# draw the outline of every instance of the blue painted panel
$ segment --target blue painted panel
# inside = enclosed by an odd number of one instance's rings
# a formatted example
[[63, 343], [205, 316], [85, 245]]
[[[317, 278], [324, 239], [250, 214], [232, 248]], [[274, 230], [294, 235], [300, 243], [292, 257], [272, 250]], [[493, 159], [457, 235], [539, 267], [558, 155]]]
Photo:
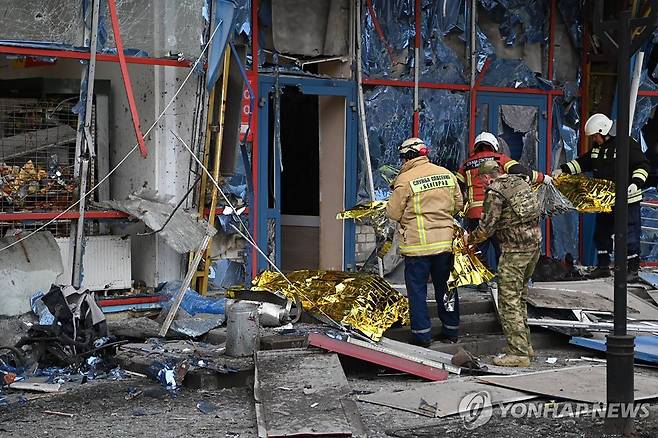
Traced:
[[[635, 359], [637, 360], [654, 363], [658, 363], [658, 337], [654, 336], [639, 336], [635, 338]], [[606, 340], [593, 339], [580, 337], [572, 337], [570, 341], [571, 344], [603, 352], [607, 351]]]

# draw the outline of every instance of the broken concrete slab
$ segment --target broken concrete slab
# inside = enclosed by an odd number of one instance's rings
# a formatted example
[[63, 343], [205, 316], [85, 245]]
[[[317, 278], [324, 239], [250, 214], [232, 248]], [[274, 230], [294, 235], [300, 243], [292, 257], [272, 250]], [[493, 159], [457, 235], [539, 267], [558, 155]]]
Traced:
[[[0, 307], [0, 315], [11, 316], [23, 314], [31, 311], [30, 299], [37, 291], [45, 294], [63, 271], [63, 266], [59, 248], [55, 239], [49, 231], [37, 233], [25, 240], [0, 252], [0, 282], [3, 286], [0, 296], [2, 303]], [[14, 243], [22, 237], [19, 235], [0, 238], [0, 248], [4, 248]]]
[[314, 353], [304, 349], [291, 350], [263, 351], [256, 352], [254, 395], [259, 433], [259, 437], [344, 436], [352, 436], [352, 427], [340, 401], [346, 399], [350, 392], [350, 388], [340, 363], [336, 354]]
[[[561, 296], [570, 296], [577, 300], [593, 299], [598, 301], [602, 298], [612, 303], [614, 299], [614, 287], [612, 279], [598, 279], [596, 280], [534, 283], [529, 289], [528, 295], [536, 297], [539, 295], [554, 293], [561, 290]], [[635, 319], [658, 321], [658, 307], [652, 305], [633, 294], [627, 294], [628, 306], [628, 317]], [[572, 308], [582, 310], [583, 308], [579, 306]]]
[[[479, 381], [494, 385], [525, 392], [563, 399], [592, 403], [606, 403], [606, 366], [586, 366], [572, 367], [505, 376], [489, 376], [477, 377]], [[640, 375], [635, 375], [635, 401], [658, 397], [658, 379]]]
[[430, 417], [445, 417], [460, 413], [460, 402], [465, 396], [483, 391], [488, 392], [492, 405], [516, 402], [536, 398], [536, 395], [501, 387], [496, 387], [480, 383], [474, 377], [464, 379], [453, 379], [442, 382], [423, 383], [412, 389], [403, 391], [382, 391], [357, 397], [359, 401], [380, 405], [415, 413]]
[[195, 214], [191, 214], [179, 209], [174, 212], [175, 204], [172, 196], [165, 196], [151, 190], [143, 189], [130, 195], [126, 201], [106, 201], [102, 203], [104, 206], [126, 212], [140, 219], [150, 228], [155, 231], [160, 230], [158, 234], [170, 246], [178, 253], [183, 254], [196, 251], [203, 241], [206, 235], [213, 236], [217, 230]]
[[560, 290], [541, 288], [535, 283], [535, 287], [529, 287], [527, 299], [528, 304], [538, 308], [559, 309], [573, 309], [612, 312], [614, 309], [614, 303], [603, 297], [579, 291], [567, 290]]
[[184, 386], [195, 388], [220, 388], [241, 386], [246, 385], [253, 375], [253, 358], [234, 358], [224, 355], [224, 348], [199, 342], [187, 341], [164, 341], [160, 339], [151, 339], [144, 343], [134, 343], [122, 345], [119, 349], [115, 358], [118, 364], [126, 370], [148, 375], [152, 375], [151, 368], [154, 362], [165, 363], [179, 363], [183, 361], [188, 361], [190, 366], [183, 382]]

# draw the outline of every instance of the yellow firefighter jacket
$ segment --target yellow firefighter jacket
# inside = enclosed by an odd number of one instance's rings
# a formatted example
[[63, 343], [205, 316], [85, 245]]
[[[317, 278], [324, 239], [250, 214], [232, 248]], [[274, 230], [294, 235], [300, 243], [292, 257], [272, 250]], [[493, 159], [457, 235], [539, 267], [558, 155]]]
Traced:
[[387, 215], [393, 220], [400, 223], [404, 242], [400, 246], [401, 253], [406, 256], [419, 256], [432, 255], [451, 251], [453, 234], [453, 215], [462, 209], [463, 205], [462, 195], [455, 176], [447, 169], [430, 163], [427, 157], [422, 156], [406, 162], [402, 167], [399, 174], [393, 183], [393, 192], [387, 204]]

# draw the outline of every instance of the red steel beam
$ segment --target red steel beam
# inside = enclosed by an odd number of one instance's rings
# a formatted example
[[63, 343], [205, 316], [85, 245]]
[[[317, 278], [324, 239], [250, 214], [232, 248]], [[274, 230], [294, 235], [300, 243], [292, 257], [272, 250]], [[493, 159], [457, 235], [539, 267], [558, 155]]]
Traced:
[[99, 304], [104, 307], [111, 306], [125, 305], [136, 304], [157, 303], [158, 302], [167, 301], [169, 297], [162, 295], [155, 295], [157, 296], [152, 296], [116, 298], [100, 299]]
[[148, 152], [139, 123], [139, 118], [132, 88], [132, 86], [123, 49], [123, 44], [121, 36], [115, 0], [107, 0], [111, 21], [121, 72], [132, 118], [135, 133], [139, 146], [140, 152], [143, 158], [147, 157]]
[[[38, 57], [77, 59], [75, 60], [90, 60], [90, 53], [73, 50], [45, 49], [4, 45], [0, 45], [0, 53]], [[190, 67], [193, 62], [186, 60], [180, 60], [133, 56], [125, 56], [126, 63], [133, 64], [152, 65], [176, 67]], [[119, 63], [119, 55], [99, 54], [96, 57], [97, 61]]]
[[394, 58], [394, 53], [392, 48], [386, 39], [385, 35], [381, 26], [381, 24], [377, 17], [375, 10], [371, 0], [366, 0], [368, 10], [373, 21], [374, 26], [377, 33], [389, 55], [390, 60], [392, 65]]
[[[385, 79], [368, 78], [364, 78], [362, 82], [365, 85], [371, 85], [376, 86], [380, 85], [385, 86], [404, 87], [413, 88], [415, 84], [413, 81], [409, 81]], [[461, 91], [469, 91], [469, 85], [457, 84], [438, 83], [424, 82], [419, 82], [419, 88], [443, 89]]]
[[[30, 221], [32, 220], [39, 221], [51, 220], [57, 217], [62, 212], [27, 212], [23, 213], [0, 213], [0, 221], [7, 222]], [[129, 217], [129, 214], [118, 211], [86, 211], [84, 215], [86, 219], [124, 219]], [[78, 211], [70, 211], [57, 218], [63, 220], [79, 219], [80, 215]]]
[[439, 369], [406, 359], [394, 356], [378, 351], [353, 344], [343, 341], [334, 339], [322, 334], [316, 333], [309, 333], [308, 338], [309, 344], [330, 351], [356, 358], [392, 369], [401, 371], [433, 381], [440, 381], [448, 379], [448, 372], [442, 369]]

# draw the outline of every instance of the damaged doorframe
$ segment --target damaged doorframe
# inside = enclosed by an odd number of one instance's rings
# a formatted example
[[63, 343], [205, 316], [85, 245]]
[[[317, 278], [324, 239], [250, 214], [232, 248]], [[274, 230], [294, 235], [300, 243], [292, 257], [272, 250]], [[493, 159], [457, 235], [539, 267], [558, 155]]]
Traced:
[[[301, 93], [311, 95], [344, 97], [346, 101], [345, 138], [344, 188], [343, 201], [345, 209], [351, 208], [356, 204], [357, 186], [357, 90], [354, 82], [347, 80], [323, 79], [280, 75], [278, 79], [279, 86], [284, 87], [289, 86], [298, 88]], [[260, 97], [258, 105], [258, 151], [254, 155], [254, 163], [257, 167], [257, 181], [268, 182], [269, 156], [269, 132], [268, 128], [270, 114], [267, 102], [270, 93], [274, 91], [276, 77], [268, 75], [259, 75], [258, 93]], [[268, 200], [269, 192], [266, 188], [257, 191], [254, 206], [256, 221], [254, 225], [257, 245], [267, 253], [268, 243], [268, 222], [273, 219], [280, 229], [281, 213], [278, 207], [270, 208]], [[354, 266], [355, 250], [355, 225], [350, 221], [345, 221], [343, 229], [343, 269], [347, 270]], [[268, 268], [268, 261], [261, 255], [252, 261], [258, 272]], [[280, 230], [277, 235], [275, 263], [280, 266], [281, 259]]]

